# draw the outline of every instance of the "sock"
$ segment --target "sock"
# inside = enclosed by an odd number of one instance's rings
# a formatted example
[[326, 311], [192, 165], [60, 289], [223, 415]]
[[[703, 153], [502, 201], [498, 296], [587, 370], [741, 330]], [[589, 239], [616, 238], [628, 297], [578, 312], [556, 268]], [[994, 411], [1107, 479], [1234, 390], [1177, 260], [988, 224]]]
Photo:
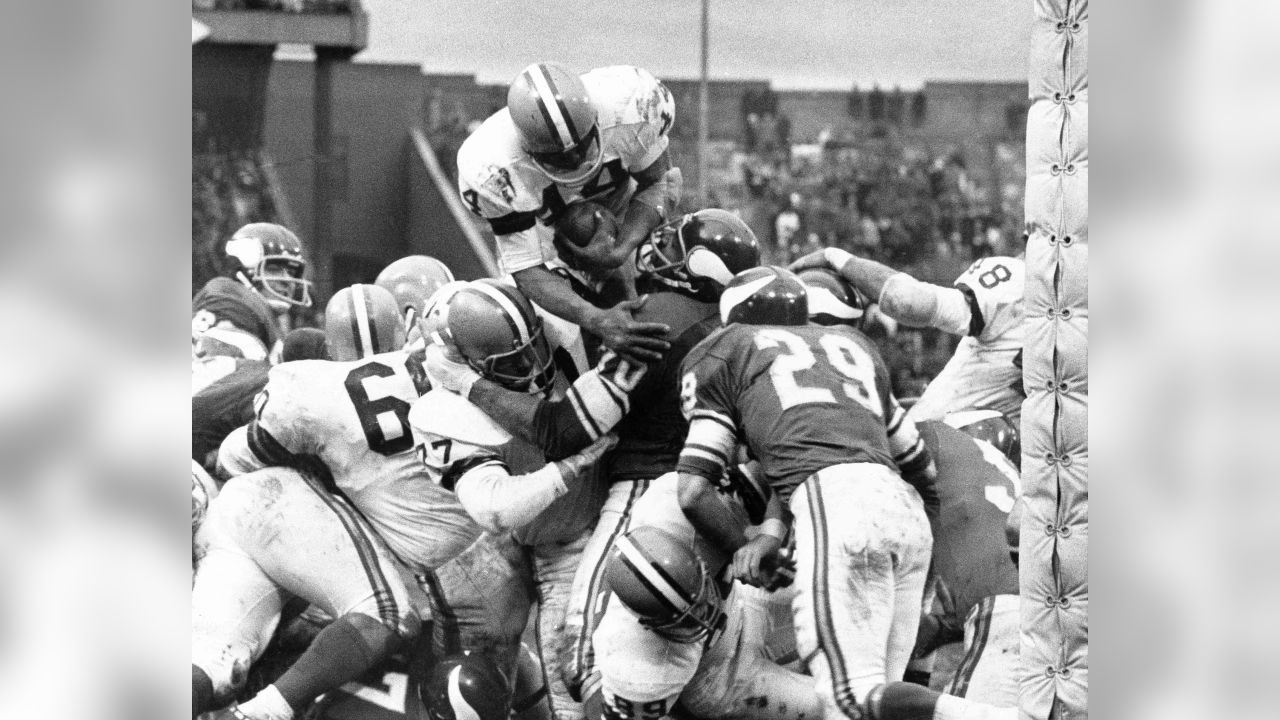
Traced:
[[322, 630], [304, 653], [275, 683], [281, 695], [292, 709], [300, 710], [317, 697], [361, 676], [391, 653], [396, 635], [375, 619], [363, 615], [349, 614], [338, 619]]
[[289, 704], [274, 685], [269, 685], [247, 702], [239, 705], [238, 710], [247, 718], [254, 720], [293, 720], [293, 711]]
[[192, 664], [192, 718], [213, 709], [214, 693], [212, 681], [202, 669]]

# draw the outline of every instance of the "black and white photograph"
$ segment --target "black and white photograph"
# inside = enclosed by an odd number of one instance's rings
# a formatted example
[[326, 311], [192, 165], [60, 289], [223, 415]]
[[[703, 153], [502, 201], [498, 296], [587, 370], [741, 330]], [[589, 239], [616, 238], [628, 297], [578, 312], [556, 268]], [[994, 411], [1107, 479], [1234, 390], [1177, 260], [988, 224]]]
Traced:
[[1089, 716], [1088, 1], [946, 3], [701, 0], [623, 3], [418, 3], [387, 0], [191, 0], [191, 718], [203, 720], [1081, 720]]

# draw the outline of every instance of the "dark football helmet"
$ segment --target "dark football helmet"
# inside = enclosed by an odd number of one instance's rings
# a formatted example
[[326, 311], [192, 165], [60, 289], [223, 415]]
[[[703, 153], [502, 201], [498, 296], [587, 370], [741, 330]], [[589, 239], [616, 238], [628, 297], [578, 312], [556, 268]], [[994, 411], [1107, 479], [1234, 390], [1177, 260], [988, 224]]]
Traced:
[[555, 182], [574, 183], [584, 180], [600, 167], [603, 157], [596, 108], [579, 76], [559, 63], [535, 63], [525, 68], [512, 82], [508, 90], [507, 108], [523, 147], [539, 169]]
[[510, 714], [511, 696], [510, 686], [507, 678], [493, 660], [479, 653], [466, 651], [460, 654], [448, 656], [435, 663], [428, 672], [426, 680], [418, 686], [419, 697], [429, 720], [507, 720]]
[[975, 438], [990, 443], [1007, 458], [1020, 470], [1021, 454], [1020, 434], [1018, 429], [1005, 415], [995, 410], [985, 409], [955, 412], [948, 415], [942, 420], [947, 424]]
[[826, 268], [810, 268], [796, 274], [807, 287], [810, 318], [812, 322], [823, 326], [844, 325], [860, 330], [864, 328], [866, 311], [869, 304], [861, 293], [837, 273]]
[[305, 279], [306, 262], [303, 255], [301, 242], [295, 234], [283, 226], [273, 223], [251, 223], [240, 228], [226, 244], [224, 249], [235, 276], [260, 293], [273, 309], [285, 310], [291, 307], [311, 307], [310, 281]]
[[655, 230], [637, 250], [636, 266], [647, 279], [693, 296], [705, 302], [715, 302], [731, 279], [740, 272], [758, 266], [760, 261], [759, 243], [752, 230], [737, 215], [721, 209], [705, 209], [684, 216]]
[[809, 312], [807, 288], [796, 274], [784, 268], [776, 266], [763, 266], [744, 271], [733, 278], [722, 294], [720, 300], [720, 313], [723, 324], [740, 323], [756, 325], [806, 325], [809, 320]]
[[664, 637], [680, 643], [698, 642], [716, 629], [723, 618], [722, 599], [718, 588], [691, 545], [657, 528], [641, 526], [632, 530], [617, 539], [609, 554], [606, 567], [607, 581], [611, 590], [626, 607], [638, 617], [643, 625]]

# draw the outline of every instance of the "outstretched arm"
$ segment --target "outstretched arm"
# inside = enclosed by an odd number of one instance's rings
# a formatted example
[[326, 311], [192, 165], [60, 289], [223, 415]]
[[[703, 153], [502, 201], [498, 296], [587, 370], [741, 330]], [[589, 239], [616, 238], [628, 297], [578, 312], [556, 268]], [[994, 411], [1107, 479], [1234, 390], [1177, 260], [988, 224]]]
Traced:
[[936, 328], [952, 334], [964, 335], [970, 332], [972, 309], [969, 301], [960, 289], [943, 287], [920, 281], [909, 275], [872, 260], [860, 258], [840, 248], [827, 248], [797, 259], [790, 267], [795, 271], [813, 268], [825, 268], [833, 270], [866, 296], [875, 300], [886, 315], [908, 326]]

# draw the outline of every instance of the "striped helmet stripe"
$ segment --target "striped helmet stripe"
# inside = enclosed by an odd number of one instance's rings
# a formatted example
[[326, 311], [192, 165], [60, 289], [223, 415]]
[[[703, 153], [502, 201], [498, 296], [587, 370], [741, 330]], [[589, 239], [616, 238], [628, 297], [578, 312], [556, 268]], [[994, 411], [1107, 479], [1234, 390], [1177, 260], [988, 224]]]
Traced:
[[565, 106], [559, 98], [553, 81], [543, 64], [537, 64], [527, 73], [538, 95], [538, 105], [549, 125], [566, 148], [576, 145], [580, 140], [580, 136], [573, 124]]
[[487, 283], [477, 282], [470, 285], [473, 289], [488, 297], [502, 309], [518, 336], [521, 344], [529, 342], [532, 319], [526, 316], [520, 307], [500, 289]]
[[369, 322], [368, 313], [368, 304], [361, 285], [357, 284], [352, 286], [349, 296], [353, 338], [356, 344], [356, 349], [359, 359], [375, 353], [375, 344]]
[[644, 584], [656, 593], [657, 597], [677, 612], [687, 612], [690, 608], [691, 604], [666, 573], [661, 572], [635, 545], [628, 536], [620, 537], [616, 544], [624, 561]]

